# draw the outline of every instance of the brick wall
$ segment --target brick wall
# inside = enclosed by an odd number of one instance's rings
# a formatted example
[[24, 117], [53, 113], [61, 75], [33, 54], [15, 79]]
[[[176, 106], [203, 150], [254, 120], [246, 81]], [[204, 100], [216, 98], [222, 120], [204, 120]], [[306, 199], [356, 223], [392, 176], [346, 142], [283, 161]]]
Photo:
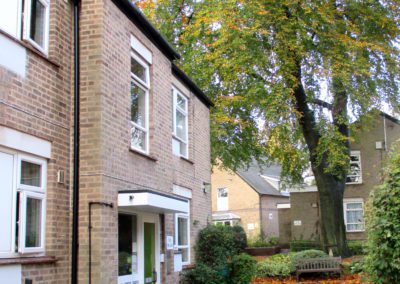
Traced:
[[[0, 125], [50, 141], [52, 149], [51, 158], [48, 162], [46, 199], [47, 203], [46, 217], [45, 256], [54, 256], [59, 260], [54, 264], [22, 265], [23, 279], [28, 278], [34, 280], [34, 283], [68, 283], [70, 275], [69, 265], [70, 245], [70, 188], [71, 122], [71, 104], [72, 94], [71, 90], [72, 82], [71, 76], [72, 48], [72, 9], [69, 1], [60, 1], [50, 0], [50, 24], [49, 53], [48, 57], [37, 51], [27, 43], [19, 40], [13, 40], [15, 44], [26, 50], [26, 77], [22, 77], [0, 66]], [[65, 170], [65, 183], [61, 184], [56, 182], [57, 170]]]
[[[192, 190], [191, 211], [191, 246], [195, 245], [194, 241], [198, 231], [206, 225], [211, 213], [210, 196], [202, 192], [203, 182], [210, 182], [209, 109], [171, 74], [171, 63], [151, 41], [141, 33], [133, 23], [109, 0], [82, 1], [81, 74], [81, 139], [83, 144], [81, 148], [80, 209], [80, 248], [79, 277], [82, 282], [87, 282], [87, 256], [88, 246], [87, 223], [87, 205], [89, 201], [111, 202], [116, 205], [119, 191], [147, 189], [172, 195], [172, 184], [177, 184]], [[150, 76], [151, 84], [149, 100], [150, 104], [150, 152], [148, 157], [130, 150], [130, 40], [132, 34], [152, 52], [153, 63], [150, 67]], [[92, 244], [92, 267], [93, 283], [116, 283], [118, 263], [118, 209], [115, 205], [113, 209], [106, 208], [96, 209], [93, 214], [94, 226]], [[181, 86], [182, 90], [189, 98], [189, 160], [180, 159], [172, 154], [172, 99], [171, 92], [172, 84]], [[162, 268], [164, 283], [176, 283], [179, 275], [173, 272], [172, 251], [163, 251], [167, 258]], [[174, 218], [171, 213], [161, 217], [165, 222], [165, 227], [161, 229], [168, 235], [174, 235]]]

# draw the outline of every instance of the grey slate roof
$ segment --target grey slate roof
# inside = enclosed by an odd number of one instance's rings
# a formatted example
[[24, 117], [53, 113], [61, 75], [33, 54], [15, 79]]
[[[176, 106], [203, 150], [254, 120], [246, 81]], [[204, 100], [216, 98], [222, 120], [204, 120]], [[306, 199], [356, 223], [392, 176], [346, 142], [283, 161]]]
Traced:
[[264, 178], [263, 176], [280, 179], [281, 167], [278, 165], [273, 165], [267, 166], [263, 165], [261, 166], [255, 161], [247, 168], [237, 170], [236, 173], [257, 192], [262, 195], [284, 196], [288, 195], [283, 194]]

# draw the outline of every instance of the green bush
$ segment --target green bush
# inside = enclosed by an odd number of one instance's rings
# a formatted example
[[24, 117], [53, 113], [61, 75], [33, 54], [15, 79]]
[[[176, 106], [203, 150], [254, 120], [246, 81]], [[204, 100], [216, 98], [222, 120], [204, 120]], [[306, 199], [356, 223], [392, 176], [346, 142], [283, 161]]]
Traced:
[[317, 250], [321, 250], [322, 248], [320, 243], [316, 241], [302, 240], [295, 240], [290, 242], [290, 250], [293, 252], [297, 252], [306, 250], [310, 250], [314, 249]]
[[390, 158], [384, 172], [384, 183], [372, 192], [367, 212], [368, 244], [366, 262], [366, 273], [371, 277], [371, 281], [375, 283], [400, 283], [400, 188], [400, 145], [399, 141], [389, 154]]
[[247, 238], [246, 234], [244, 230], [241, 226], [233, 226], [232, 229], [234, 236], [235, 247], [237, 248], [238, 252], [244, 252], [245, 249], [247, 245]]
[[363, 241], [355, 240], [351, 240], [353, 241], [348, 241], [348, 246], [350, 251], [352, 255], [364, 255], [366, 252], [366, 243]]
[[294, 254], [292, 258], [292, 261], [295, 266], [300, 259], [314, 258], [318, 258], [325, 257], [329, 256], [323, 251], [319, 250], [304, 250], [306, 251], [301, 251]]
[[207, 265], [211, 267], [216, 267], [227, 263], [235, 255], [241, 252], [241, 248], [237, 247], [238, 242], [231, 226], [218, 226], [210, 225], [200, 231], [196, 248], [196, 261]]
[[279, 242], [279, 238], [277, 237], [272, 236], [266, 237], [262, 237], [261, 235], [250, 238], [248, 241], [248, 246], [251, 247], [265, 247], [276, 246]]
[[226, 283], [226, 282], [222, 272], [221, 274], [220, 272], [222, 268], [218, 269], [212, 268], [202, 263], [198, 263], [194, 269], [191, 269], [186, 271], [182, 273], [180, 281], [181, 284], [217, 284]]
[[256, 275], [259, 277], [287, 277], [295, 271], [295, 267], [293, 264], [292, 258], [293, 254], [278, 254], [267, 258], [259, 263], [258, 262]]
[[252, 257], [247, 254], [243, 253], [233, 257], [231, 265], [231, 272], [230, 283], [235, 284], [249, 284], [251, 281], [252, 277], [254, 277], [256, 270], [256, 265], [257, 261]]

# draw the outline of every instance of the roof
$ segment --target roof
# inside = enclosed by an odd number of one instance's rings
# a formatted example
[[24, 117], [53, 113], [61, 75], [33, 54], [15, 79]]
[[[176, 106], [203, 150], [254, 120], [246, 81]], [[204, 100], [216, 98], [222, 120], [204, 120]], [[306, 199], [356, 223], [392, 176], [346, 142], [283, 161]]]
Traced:
[[208, 107], [211, 107], [215, 105], [212, 102], [204, 93], [191, 79], [191, 78], [186, 75], [176, 64], [172, 63], [172, 73], [179, 79], [187, 86], [188, 86], [191, 91]]
[[240, 220], [240, 216], [237, 215], [233, 213], [213, 213], [212, 216], [213, 221], [233, 220]]
[[259, 165], [256, 161], [253, 161], [247, 169], [240, 169], [235, 172], [257, 192], [261, 195], [268, 195], [288, 197], [286, 196], [288, 195], [279, 191], [277, 185], [272, 181], [275, 181], [279, 183], [281, 171], [281, 167], [278, 165], [263, 166]]
[[160, 50], [164, 55], [172, 61], [172, 60], [180, 58], [180, 54], [177, 52], [175, 50], [161, 34], [143, 14], [130, 0], [112, 0], [121, 11], [147, 36]]

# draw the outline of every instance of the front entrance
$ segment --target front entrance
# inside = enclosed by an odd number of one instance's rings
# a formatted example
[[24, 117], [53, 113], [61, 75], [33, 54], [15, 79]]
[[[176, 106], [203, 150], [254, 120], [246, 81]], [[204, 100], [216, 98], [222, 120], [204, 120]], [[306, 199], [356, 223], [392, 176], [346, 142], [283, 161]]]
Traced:
[[160, 267], [159, 256], [160, 249], [159, 226], [158, 214], [138, 213], [131, 212], [127, 213], [120, 212], [118, 218], [118, 243], [119, 247], [118, 284], [135, 284], [160, 283], [159, 278]]

